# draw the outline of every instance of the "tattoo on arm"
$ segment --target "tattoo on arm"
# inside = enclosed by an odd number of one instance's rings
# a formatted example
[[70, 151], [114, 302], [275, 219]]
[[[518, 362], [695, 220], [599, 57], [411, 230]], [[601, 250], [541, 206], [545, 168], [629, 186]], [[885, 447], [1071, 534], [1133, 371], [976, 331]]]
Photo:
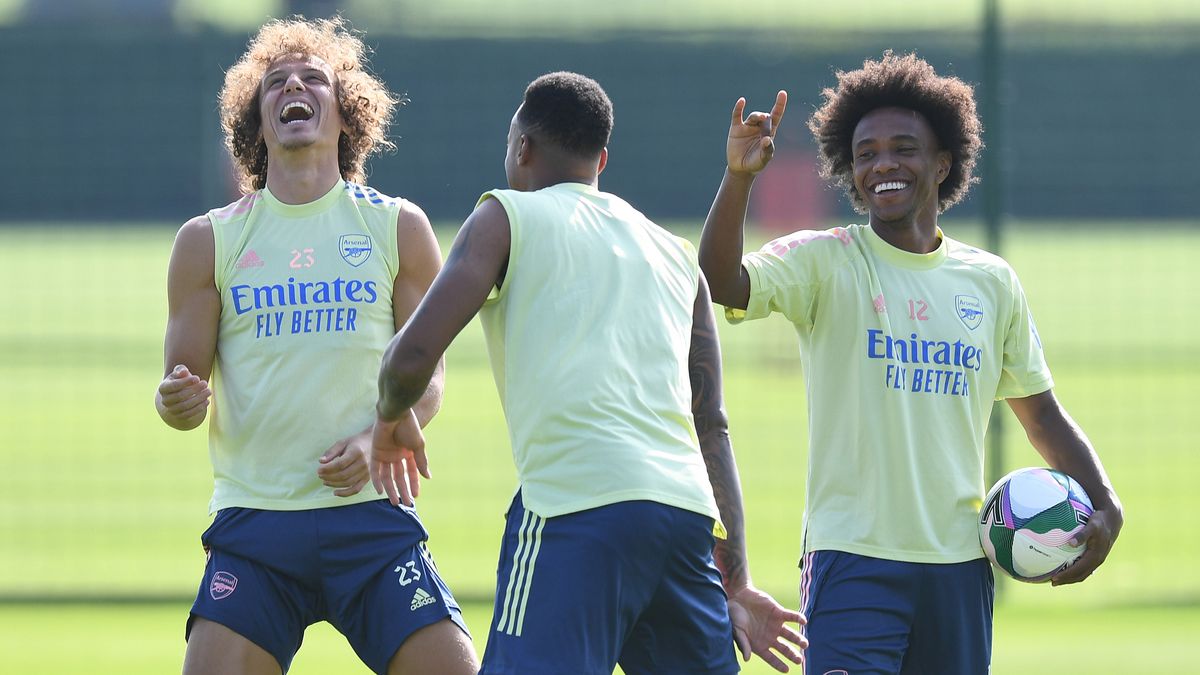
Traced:
[[707, 288], [702, 288], [697, 300], [689, 359], [693, 414], [701, 450], [722, 522], [727, 530], [727, 539], [717, 541], [714, 551], [715, 561], [722, 574], [726, 589], [745, 585], [748, 581], [747, 561], [741, 488], [729, 433], [727, 416], [723, 405], [720, 349]]

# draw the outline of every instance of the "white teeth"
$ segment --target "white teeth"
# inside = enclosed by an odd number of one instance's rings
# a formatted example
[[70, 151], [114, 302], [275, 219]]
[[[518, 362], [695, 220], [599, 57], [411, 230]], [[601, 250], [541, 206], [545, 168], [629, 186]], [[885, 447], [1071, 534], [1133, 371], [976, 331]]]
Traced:
[[879, 184], [874, 187], [874, 192], [877, 194], [886, 190], [899, 190], [907, 187], [909, 183], [898, 181], [892, 181]]
[[[289, 112], [294, 109], [299, 109], [305, 112], [307, 117], [303, 119], [311, 119], [314, 114], [313, 109], [307, 103], [299, 101], [293, 101], [284, 106], [280, 113], [280, 120], [286, 120]], [[291, 120], [293, 122], [302, 120], [299, 119]]]

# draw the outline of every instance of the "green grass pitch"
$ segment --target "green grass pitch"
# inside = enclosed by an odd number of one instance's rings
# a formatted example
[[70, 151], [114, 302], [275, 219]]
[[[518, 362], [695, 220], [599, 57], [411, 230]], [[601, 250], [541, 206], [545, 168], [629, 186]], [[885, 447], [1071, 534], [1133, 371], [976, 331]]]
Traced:
[[[165, 318], [164, 276], [174, 227], [0, 227], [0, 375], [0, 442], [9, 465], [0, 477], [0, 595], [11, 601], [0, 605], [0, 672], [145, 673], [175, 671], [181, 662], [183, 617], [204, 563], [199, 544], [211, 482], [204, 432], [175, 433], [158, 422], [151, 402], [161, 372], [161, 341]], [[1199, 285], [1200, 229], [1194, 224], [1128, 223], [1119, 228], [1085, 223], [1023, 223], [1005, 232], [1005, 256], [1017, 268], [1028, 294], [1057, 384], [1056, 392], [1098, 448], [1127, 506], [1127, 526], [1109, 563], [1089, 582], [1069, 589], [1004, 583], [997, 615], [994, 672], [1191, 672], [1191, 644], [1200, 628], [1200, 545], [1189, 518], [1200, 509], [1200, 461], [1192, 425], [1200, 398], [1200, 326], [1195, 299]], [[515, 482], [504, 425], [477, 323], [471, 325], [449, 353], [446, 404], [427, 434], [434, 476], [419, 503], [441, 570], [467, 605], [468, 618], [482, 649], [504, 510]], [[721, 330], [726, 366], [726, 395], [745, 493], [752, 570], [757, 583], [788, 604], [795, 604], [805, 460], [805, 397], [791, 328], [777, 319]], [[292, 673], [356, 672], [351, 651], [324, 625], [311, 631]], [[1007, 412], [1006, 468], [1042, 464]], [[48, 596], [72, 599], [164, 599], [156, 603], [47, 603]], [[945, 223], [949, 235], [981, 244], [978, 228]], [[770, 672], [753, 664], [746, 673]], [[439, 229], [446, 243], [454, 230]]]

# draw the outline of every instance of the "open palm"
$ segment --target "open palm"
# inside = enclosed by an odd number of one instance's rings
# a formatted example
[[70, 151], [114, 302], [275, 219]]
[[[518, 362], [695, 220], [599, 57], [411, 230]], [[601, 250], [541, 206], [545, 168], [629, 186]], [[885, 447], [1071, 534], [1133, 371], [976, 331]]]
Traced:
[[752, 586], [746, 586], [728, 597], [728, 607], [736, 644], [746, 661], [752, 652], [778, 672], [790, 672], [784, 658], [796, 664], [802, 664], [802, 651], [809, 644], [802, 633], [787, 624], [791, 623], [806, 624], [805, 617], [797, 611], [787, 609], [778, 604], [771, 596]]
[[430, 478], [426, 455], [424, 438], [413, 412], [409, 408], [398, 420], [388, 421], [377, 419], [372, 432], [372, 443], [368, 468], [372, 484], [378, 493], [387, 495], [393, 505], [413, 506], [413, 499], [420, 494], [419, 477]]

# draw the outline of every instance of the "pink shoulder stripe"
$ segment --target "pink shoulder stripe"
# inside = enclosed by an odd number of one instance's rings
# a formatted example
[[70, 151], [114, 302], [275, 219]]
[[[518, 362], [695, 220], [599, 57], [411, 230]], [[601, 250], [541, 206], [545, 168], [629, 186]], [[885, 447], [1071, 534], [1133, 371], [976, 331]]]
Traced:
[[769, 242], [764, 248], [777, 255], [782, 256], [791, 250], [818, 240], [838, 240], [844, 245], [849, 245], [851, 241], [851, 236], [848, 230], [842, 226], [828, 230], [802, 230]]
[[214, 211], [214, 215], [218, 218], [223, 219], [227, 219], [243, 215], [249, 212], [260, 196], [258, 192], [254, 192], [244, 196], [239, 200], [219, 209]]

